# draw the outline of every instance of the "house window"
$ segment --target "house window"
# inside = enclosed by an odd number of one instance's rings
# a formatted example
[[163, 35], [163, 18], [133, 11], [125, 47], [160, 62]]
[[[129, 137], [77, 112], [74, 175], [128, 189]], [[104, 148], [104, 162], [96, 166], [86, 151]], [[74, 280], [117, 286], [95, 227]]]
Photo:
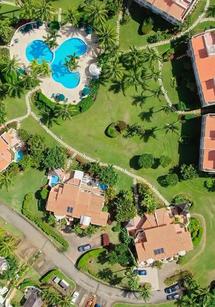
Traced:
[[73, 209], [72, 207], [67, 207], [67, 213], [72, 213]]
[[154, 254], [157, 255], [164, 253], [164, 249], [163, 248], [159, 248], [154, 250]]

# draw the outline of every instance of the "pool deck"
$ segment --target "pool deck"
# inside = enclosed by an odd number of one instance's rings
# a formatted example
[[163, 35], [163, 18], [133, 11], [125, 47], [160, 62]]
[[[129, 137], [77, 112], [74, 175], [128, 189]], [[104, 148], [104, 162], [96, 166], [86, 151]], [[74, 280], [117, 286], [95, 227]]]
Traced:
[[[62, 94], [68, 99], [68, 103], [76, 104], [80, 101], [81, 97], [81, 92], [86, 85], [88, 85], [91, 78], [88, 69], [90, 64], [95, 63], [99, 52], [97, 43], [96, 42], [96, 37], [93, 35], [87, 35], [84, 29], [78, 29], [71, 26], [67, 24], [67, 25], [61, 27], [60, 31], [58, 32], [59, 36], [57, 39], [58, 46], [59, 46], [66, 40], [70, 38], [80, 38], [86, 43], [88, 47], [88, 51], [84, 55], [80, 57], [79, 62], [79, 66], [77, 70], [80, 74], [80, 83], [76, 88], [72, 89], [65, 88], [64, 86], [57, 82], [53, 80], [51, 75], [48, 77], [42, 78], [40, 86], [42, 91], [48, 98], [52, 99], [53, 94]], [[16, 57], [20, 63], [20, 66], [27, 68], [30, 64], [26, 57], [26, 49], [29, 43], [35, 40], [44, 40], [44, 38], [47, 34], [46, 27], [47, 26], [43, 25], [40, 28], [32, 30], [26, 33], [20, 31], [21, 27], [16, 31], [11, 41], [10, 46], [10, 57]], [[59, 47], [52, 50], [54, 52]]]

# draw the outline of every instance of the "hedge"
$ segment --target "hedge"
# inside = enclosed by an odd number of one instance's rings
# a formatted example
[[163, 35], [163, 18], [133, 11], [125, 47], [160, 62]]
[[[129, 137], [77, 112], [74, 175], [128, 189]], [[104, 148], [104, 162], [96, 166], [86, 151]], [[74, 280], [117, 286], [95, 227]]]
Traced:
[[60, 247], [59, 250], [62, 251], [62, 252], [67, 250], [69, 246], [68, 242], [63, 238], [61, 234], [56, 231], [53, 227], [49, 225], [45, 222], [41, 220], [36, 216], [33, 216], [31, 210], [30, 204], [33, 200], [34, 202], [34, 197], [32, 193], [28, 193], [30, 194], [26, 194], [24, 199], [22, 209], [22, 213], [29, 219], [37, 225], [43, 232], [49, 236], [51, 236], [55, 241], [59, 243]]
[[[97, 80], [92, 80], [90, 84], [90, 88], [91, 90], [90, 95], [84, 98], [76, 105], [74, 105], [74, 112], [73, 116], [82, 113], [86, 111], [93, 105], [96, 98], [97, 90], [98, 92], [99, 85]], [[53, 109], [56, 107], [56, 103], [51, 100], [45, 96], [42, 92], [38, 91], [34, 96], [35, 104], [39, 110], [44, 110], [48, 108], [49, 109]], [[59, 107], [61, 106], [59, 103]], [[76, 107], [76, 111], [75, 109]]]

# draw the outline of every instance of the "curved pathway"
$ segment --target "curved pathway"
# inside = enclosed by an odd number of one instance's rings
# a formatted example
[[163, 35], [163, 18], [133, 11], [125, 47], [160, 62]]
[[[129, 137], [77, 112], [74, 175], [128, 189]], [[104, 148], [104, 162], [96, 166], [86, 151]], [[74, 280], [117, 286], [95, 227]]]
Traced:
[[[30, 223], [31, 222], [15, 211], [4, 205], [0, 203], [0, 215], [4, 220], [13, 225], [18, 229], [24, 234], [26, 239], [28, 240], [48, 258], [54, 265], [58, 267], [67, 275], [74, 280], [75, 280], [76, 284], [83, 288], [87, 291], [93, 293], [106, 300], [110, 304], [116, 301], [122, 301], [130, 303], [137, 303], [137, 298], [130, 291], [129, 294], [122, 290], [105, 285], [93, 279], [87, 275], [81, 272], [76, 269], [73, 262], [69, 257], [68, 253], [60, 253], [54, 246], [51, 242], [49, 238], [43, 233], [34, 225]], [[157, 303], [162, 301], [165, 299], [165, 295], [163, 291], [154, 291], [151, 298], [150, 303]], [[139, 303], [144, 303], [144, 300], [138, 300]]]

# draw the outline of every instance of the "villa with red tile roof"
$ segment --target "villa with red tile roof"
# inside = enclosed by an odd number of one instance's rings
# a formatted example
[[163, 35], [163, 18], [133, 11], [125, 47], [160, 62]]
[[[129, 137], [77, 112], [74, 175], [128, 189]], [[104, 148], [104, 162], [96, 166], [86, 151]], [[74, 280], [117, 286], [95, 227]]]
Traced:
[[80, 223], [83, 227], [87, 227], [91, 224], [101, 226], [106, 226], [109, 214], [106, 212], [102, 211], [104, 204], [104, 200], [105, 200], [103, 192], [99, 187], [95, 186], [89, 181], [89, 177], [85, 177], [83, 172], [79, 171], [75, 171], [73, 177], [63, 183], [58, 184], [51, 189], [46, 206], [46, 210], [53, 213], [57, 219], [67, 218], [72, 221], [73, 218], [80, 219]]
[[197, 84], [198, 90], [202, 105], [202, 107], [206, 107], [215, 104], [215, 29], [209, 30], [203, 33], [193, 36], [190, 43], [190, 47], [193, 66]]
[[207, 114], [202, 116], [202, 129], [201, 134], [200, 149], [200, 153], [199, 166], [202, 171], [213, 173], [215, 172], [215, 114]]
[[189, 215], [187, 212], [179, 211], [181, 208], [174, 207], [173, 209], [163, 208], [158, 209], [152, 214], [145, 214], [143, 217], [137, 216], [132, 220], [129, 223], [126, 227], [130, 235], [134, 236], [138, 263], [138, 266], [142, 266], [151, 265], [154, 261], [159, 260], [164, 262], [174, 260], [175, 257], [182, 256], [194, 248], [193, 247], [191, 236], [187, 229], [187, 225], [189, 220]]
[[[215, 105], [215, 29], [212, 29], [200, 34], [193, 36], [190, 42], [190, 46], [191, 56], [199, 94], [201, 102], [203, 108], [210, 106]], [[201, 140], [200, 141], [200, 150], [199, 167], [202, 171], [214, 173], [215, 171], [215, 114], [208, 114], [202, 116]]]
[[7, 168], [14, 159], [14, 156], [16, 149], [23, 146], [23, 144], [19, 138], [18, 138], [16, 130], [12, 129], [8, 130], [10, 131], [5, 132], [0, 135], [0, 172], [1, 172]]
[[155, 13], [160, 15], [165, 19], [171, 23], [176, 24], [178, 24], [183, 23], [188, 14], [191, 12], [199, 0], [134, 0], [142, 6], [146, 7], [146, 8], [151, 10]]

